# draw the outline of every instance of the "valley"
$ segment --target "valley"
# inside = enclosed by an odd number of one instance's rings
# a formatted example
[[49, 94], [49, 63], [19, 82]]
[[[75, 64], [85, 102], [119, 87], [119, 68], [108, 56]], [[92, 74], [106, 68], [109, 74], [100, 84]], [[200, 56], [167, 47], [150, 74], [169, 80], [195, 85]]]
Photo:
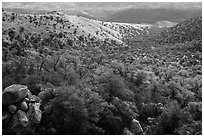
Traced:
[[[201, 16], [187, 19], [178, 23], [162, 20], [155, 23], [145, 23], [141, 24], [133, 23], [126, 23], [102, 21], [77, 15], [71, 15], [61, 12], [55, 11], [37, 14], [23, 14], [2, 10], [2, 75], [3, 105], [3, 116], [2, 121], [3, 125], [2, 134], [67, 135], [182, 135], [202, 135], [202, 20]], [[25, 87], [29, 92], [27, 96], [21, 97], [20, 102], [13, 102], [9, 104], [5, 101], [17, 96], [13, 93], [22, 91], [22, 85], [26, 85]], [[36, 107], [36, 111], [34, 121], [29, 113], [30, 108], [26, 108], [24, 103], [23, 108], [18, 104], [24, 102], [32, 105], [32, 98], [29, 96], [34, 96], [34, 104], [40, 104], [40, 107]], [[22, 115], [28, 118], [27, 127], [22, 118], [14, 118], [23, 110]], [[11, 111], [11, 105], [15, 106], [15, 111]], [[27, 97], [29, 101], [24, 101]]]

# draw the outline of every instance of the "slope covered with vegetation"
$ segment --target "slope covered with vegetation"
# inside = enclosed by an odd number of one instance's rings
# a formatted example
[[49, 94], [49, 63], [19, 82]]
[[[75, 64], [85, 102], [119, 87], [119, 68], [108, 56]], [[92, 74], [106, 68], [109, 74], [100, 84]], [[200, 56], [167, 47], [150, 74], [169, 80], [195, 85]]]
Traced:
[[172, 27], [162, 32], [160, 36], [160, 40], [163, 42], [168, 43], [178, 43], [191, 42], [197, 46], [196, 48], [200, 50], [202, 49], [202, 18], [200, 15], [199, 17], [191, 18]]
[[[202, 53], [199, 51], [193, 51], [186, 48], [186, 45], [192, 46], [190, 43], [165, 44], [161, 45], [148, 40], [150, 31], [146, 28], [138, 27], [125, 24], [116, 24], [97, 21], [86, 20], [85, 18], [67, 16], [59, 13], [40, 15], [23, 15], [7, 12], [3, 12], [2, 19], [2, 90], [13, 84], [18, 84], [27, 85], [33, 95], [43, 96], [41, 109], [42, 111], [42, 118], [37, 128], [32, 134], [42, 135], [45, 134], [84, 134], [88, 135], [93, 134], [117, 135], [126, 134], [180, 134], [184, 135], [189, 134], [202, 134]], [[138, 120], [142, 128], [142, 132], [135, 132], [135, 127], [132, 125], [134, 120]], [[3, 124], [3, 134], [19, 134], [7, 129], [7, 125]], [[90, 30], [98, 31], [98, 34], [90, 33]], [[88, 28], [87, 22], [94, 28]]]

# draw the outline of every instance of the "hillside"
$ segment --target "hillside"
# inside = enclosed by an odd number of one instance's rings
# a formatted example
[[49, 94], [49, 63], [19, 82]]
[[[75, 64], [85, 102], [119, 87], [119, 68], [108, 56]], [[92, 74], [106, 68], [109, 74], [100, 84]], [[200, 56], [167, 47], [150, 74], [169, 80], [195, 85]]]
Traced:
[[[10, 28], [12, 26], [16, 26], [17, 31], [20, 27], [24, 27], [27, 31], [34, 33], [38, 33], [45, 34], [51, 30], [53, 30], [55, 34], [56, 33], [61, 33], [66, 37], [70, 37], [78, 39], [79, 37], [84, 39], [85, 41], [91, 39], [99, 39], [104, 41], [105, 40], [111, 41], [111, 40], [115, 41], [119, 43], [122, 43], [122, 39], [126, 33], [130, 35], [134, 35], [135, 39], [140, 39], [136, 36], [140, 37], [140, 33], [146, 34], [144, 33], [147, 33], [146, 29], [144, 32], [143, 29], [147, 27], [144, 25], [136, 24], [132, 25], [121, 23], [105, 22], [89, 19], [83, 17], [72, 15], [67, 15], [61, 12], [49, 12], [45, 14], [36, 15], [20, 14], [15, 14], [14, 16], [12, 12], [3, 12], [3, 24], [2, 24], [4, 29]], [[130, 30], [133, 32], [126, 32]], [[69, 35], [64, 35], [67, 34]]]
[[[2, 13], [2, 134], [7, 135], [202, 135], [202, 51], [198, 50], [189, 50], [188, 46], [192, 46], [192, 42], [178, 43], [159, 43], [151, 36], [158, 36], [159, 33], [169, 29], [173, 22], [163, 21], [156, 24], [143, 24], [108, 22], [90, 19], [84, 17], [72, 15], [68, 15], [58, 11], [50, 11], [45, 13], [33, 14], [20, 14], [4, 11]], [[24, 3], [26, 5], [29, 7], [29, 3]]]
[[161, 42], [166, 43], [171, 43], [175, 44], [176, 43], [180, 43], [191, 42], [194, 46], [195, 49], [202, 50], [202, 18], [200, 15], [199, 17], [191, 18], [174, 26], [163, 31], [158, 35], [156, 39]]
[[161, 41], [172, 43], [180, 43], [188, 41], [197, 40], [201, 40], [202, 38], [202, 17], [200, 16], [198, 17], [189, 19], [174, 26], [162, 32], [161, 35], [162, 36]]

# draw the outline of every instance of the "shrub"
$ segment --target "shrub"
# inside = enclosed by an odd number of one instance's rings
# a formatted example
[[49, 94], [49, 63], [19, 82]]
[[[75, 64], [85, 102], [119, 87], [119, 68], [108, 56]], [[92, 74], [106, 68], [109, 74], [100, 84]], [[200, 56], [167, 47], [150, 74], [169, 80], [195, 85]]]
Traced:
[[194, 94], [195, 92], [195, 96], [198, 101], [202, 101], [202, 79], [201, 75], [197, 75], [197, 76], [193, 78], [189, 78], [187, 81], [187, 82], [191, 87], [190, 91], [191, 90]]
[[176, 134], [183, 135], [202, 135], [202, 121], [194, 121], [189, 124], [185, 124], [174, 132], [178, 133]]
[[195, 121], [202, 120], [202, 102], [189, 102], [188, 105], [188, 110], [191, 114], [193, 118]]
[[102, 95], [108, 102], [112, 100], [113, 97], [117, 97], [123, 100], [128, 100], [126, 101], [130, 100], [129, 101], [133, 100], [134, 96], [134, 94], [131, 90], [130, 91], [127, 87], [125, 83], [124, 79], [122, 79], [122, 77], [117, 76], [111, 73], [109, 74], [105, 74], [107, 75], [100, 77], [102, 78], [98, 81], [100, 81], [100, 85], [99, 90], [100, 94], [102, 94]]
[[173, 101], [169, 103], [168, 102], [167, 106], [166, 106], [164, 111], [161, 115], [158, 120], [158, 123], [156, 129], [156, 134], [163, 134], [161, 135], [170, 134], [174, 134], [174, 130], [180, 126], [182, 117], [182, 113], [180, 108], [177, 102], [175, 101]]
[[83, 98], [80, 97], [80, 91], [77, 90], [73, 88], [64, 89], [67, 91], [63, 91], [63, 94], [59, 92], [59, 96], [53, 100], [51, 105], [52, 107], [53, 112], [51, 115], [52, 123], [54, 127], [57, 131], [57, 134], [73, 134], [71, 135], [78, 134], [85, 134], [86, 130], [86, 125], [88, 117], [87, 109], [85, 107]]
[[41, 88], [36, 84], [39, 84], [41, 82], [41, 78], [39, 76], [33, 75], [28, 75], [23, 79], [21, 80], [20, 84], [27, 85], [29, 90], [30, 90], [32, 94], [37, 95], [41, 92]]
[[143, 84], [146, 79], [147, 75], [142, 71], [138, 71], [135, 75], [134, 73], [134, 77], [132, 81], [135, 85], [139, 87], [140, 86]]

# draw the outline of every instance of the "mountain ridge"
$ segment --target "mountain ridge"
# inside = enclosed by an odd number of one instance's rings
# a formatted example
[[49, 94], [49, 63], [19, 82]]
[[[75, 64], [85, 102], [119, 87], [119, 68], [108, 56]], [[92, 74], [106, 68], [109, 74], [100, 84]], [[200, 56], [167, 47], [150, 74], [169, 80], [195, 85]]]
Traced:
[[[176, 18], [173, 20], [182, 21], [197, 14], [201, 15], [202, 9], [202, 4], [200, 3], [175, 3], [169, 2], [171, 3], [153, 2], [148, 3], [136, 2], [107, 2], [97, 2], [91, 3], [93, 2], [85, 3], [76, 2], [60, 3], [48, 3], [44, 2], [39, 4], [40, 3], [7, 3], [2, 3], [2, 7], [10, 11], [14, 11], [31, 13], [31, 11], [35, 13], [37, 13], [47, 11], [47, 12], [55, 10], [65, 12], [63, 13], [74, 15], [78, 15], [86, 17], [93, 19], [98, 19], [104, 21], [126, 22], [127, 23], [141, 23], [143, 20], [145, 24], [146, 23], [160, 21], [156, 19], [152, 20], [151, 17], [157, 15], [162, 9], [169, 10], [163, 17], [167, 17], [162, 19], [170, 21], [172, 20], [168, 19], [173, 17], [169, 16], [174, 14], [176, 10], [178, 12], [175, 15], [179, 14], [181, 15]], [[151, 20], [147, 20], [147, 18], [142, 15], [141, 15], [136, 12], [143, 12], [147, 17], [151, 19]], [[139, 16], [140, 20], [141, 21], [137, 21], [135, 17]], [[190, 16], [186, 17], [188, 14], [190, 14]], [[183, 19], [181, 20], [177, 20], [181, 18]], [[135, 18], [135, 19], [132, 20], [131, 18]], [[191, 10], [191, 12], [188, 11]], [[168, 15], [168, 12], [170, 15]], [[133, 15], [130, 14], [132, 13]]]

